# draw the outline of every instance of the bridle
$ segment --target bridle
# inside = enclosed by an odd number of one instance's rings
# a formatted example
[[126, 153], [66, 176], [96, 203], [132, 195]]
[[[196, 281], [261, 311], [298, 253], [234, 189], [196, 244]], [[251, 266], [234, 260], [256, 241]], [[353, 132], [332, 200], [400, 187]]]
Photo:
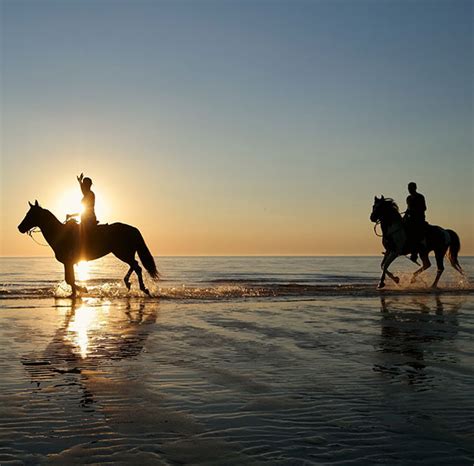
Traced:
[[373, 228], [374, 232], [377, 237], [383, 237], [383, 234], [378, 234], [377, 230], [377, 226], [381, 224], [381, 220], [380, 219], [376, 221]]
[[[383, 234], [378, 234], [377, 229], [378, 225], [382, 224], [381, 223], [381, 218], [379, 218], [375, 223], [373, 229], [376, 236], [379, 237], [383, 238]], [[407, 212], [405, 211], [406, 212], [401, 212], [400, 215], [403, 215]]]
[[29, 237], [37, 244], [44, 247], [48, 247], [50, 245], [46, 244], [43, 244], [39, 242], [33, 237], [33, 233], [41, 233], [41, 230], [37, 227], [33, 227], [26, 232]]
[[379, 219], [375, 221], [373, 229], [376, 236], [382, 238], [383, 236], [383, 234], [378, 234], [377, 230], [377, 226], [381, 224], [381, 219], [379, 216]]

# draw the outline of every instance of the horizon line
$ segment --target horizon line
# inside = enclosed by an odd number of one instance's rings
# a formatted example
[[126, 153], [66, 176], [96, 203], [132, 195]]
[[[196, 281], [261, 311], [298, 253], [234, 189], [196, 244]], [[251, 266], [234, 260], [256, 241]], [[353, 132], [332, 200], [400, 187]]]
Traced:
[[[233, 257], [240, 258], [263, 257], [300, 257], [304, 258], [315, 257], [379, 257], [383, 254], [224, 254], [220, 255], [204, 254], [187, 255], [183, 254], [171, 255], [153, 255], [154, 258], [159, 258], [186, 257], [190, 258], [199, 257]], [[5, 255], [0, 255], [0, 259], [29, 258], [49, 258], [54, 259], [54, 256], [39, 255], [35, 256]], [[466, 254], [459, 257], [468, 257], [466, 258], [474, 257], [474, 254]], [[98, 259], [94, 259], [86, 262], [91, 262]]]

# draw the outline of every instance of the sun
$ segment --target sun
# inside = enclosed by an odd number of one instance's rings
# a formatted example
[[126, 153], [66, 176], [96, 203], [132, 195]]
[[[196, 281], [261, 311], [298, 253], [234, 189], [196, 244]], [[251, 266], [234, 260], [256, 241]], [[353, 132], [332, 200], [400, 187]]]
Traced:
[[[83, 212], [84, 208], [81, 203], [82, 195], [79, 188], [72, 188], [64, 191], [60, 196], [56, 198], [53, 204], [52, 210], [59, 220], [66, 221], [66, 214], [79, 214], [76, 220], [80, 221], [80, 216]], [[96, 202], [95, 209], [96, 215], [100, 222], [106, 222], [109, 215], [109, 208], [104, 202], [103, 195], [96, 193]]]
[[80, 215], [82, 213], [83, 209], [81, 202], [82, 197], [80, 192], [77, 188], [65, 191], [56, 199], [53, 211], [58, 218], [63, 222], [66, 218], [66, 214], [72, 214], [76, 213]]

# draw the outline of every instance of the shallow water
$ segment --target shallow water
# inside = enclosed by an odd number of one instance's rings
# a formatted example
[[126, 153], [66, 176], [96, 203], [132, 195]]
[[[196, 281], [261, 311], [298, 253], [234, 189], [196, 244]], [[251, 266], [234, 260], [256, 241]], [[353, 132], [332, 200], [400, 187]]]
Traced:
[[[214, 300], [258, 297], [288, 299], [326, 295], [343, 295], [378, 296], [379, 292], [375, 289], [380, 275], [380, 257], [165, 257], [155, 259], [161, 274], [161, 281], [153, 282], [144, 277], [154, 297], [175, 300], [203, 299]], [[0, 258], [0, 298], [64, 297], [70, 294], [70, 289], [64, 282], [63, 266], [52, 258]], [[143, 295], [138, 288], [136, 277], [132, 275], [132, 291], [128, 291], [122, 280], [129, 267], [112, 256], [76, 267], [76, 281], [88, 287], [88, 296], [117, 298]], [[390, 268], [402, 280], [398, 286], [388, 279], [386, 293], [426, 293], [434, 279], [435, 267], [422, 274], [416, 284], [410, 284], [412, 273], [418, 267], [402, 256]], [[464, 277], [455, 271], [446, 262], [446, 269], [440, 281], [441, 291], [452, 293], [474, 292], [474, 257], [462, 257], [460, 261], [465, 271]]]
[[[401, 291], [373, 295], [329, 294], [305, 296], [296, 294], [268, 297], [149, 299], [136, 296], [89, 296], [75, 300], [46, 296], [9, 296], [0, 302], [0, 464], [63, 464], [108, 462], [115, 464], [264, 464], [275, 465], [332, 464], [472, 464], [474, 457], [474, 297], [470, 290], [432, 294], [419, 289], [417, 293]], [[172, 286], [199, 287], [197, 281], [177, 279]], [[46, 265], [43, 274], [50, 280]]]

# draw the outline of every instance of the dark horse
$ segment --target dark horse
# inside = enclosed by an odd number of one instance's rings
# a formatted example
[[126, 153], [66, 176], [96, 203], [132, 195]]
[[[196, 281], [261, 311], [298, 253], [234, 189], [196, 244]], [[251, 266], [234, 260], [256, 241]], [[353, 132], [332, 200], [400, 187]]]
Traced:
[[[409, 237], [403, 220], [397, 205], [392, 199], [381, 196], [380, 199], [375, 197], [373, 208], [370, 217], [370, 221], [381, 224], [383, 236], [383, 244], [386, 250], [381, 265], [383, 271], [378, 287], [382, 289], [385, 285], [385, 276], [386, 274], [397, 283], [399, 283], [399, 279], [388, 271], [388, 267], [398, 256], [407, 254], [411, 252]], [[427, 224], [426, 231], [426, 247], [420, 253], [420, 257], [422, 261], [422, 266], [413, 273], [412, 282], [414, 282], [419, 274], [430, 267], [429, 252], [434, 251], [437, 265], [437, 275], [431, 287], [436, 288], [439, 280], [444, 270], [444, 256], [449, 249], [448, 257], [453, 268], [463, 275], [463, 271], [458, 261], [458, 254], [460, 250], [460, 240], [457, 234], [452, 230], [446, 230], [438, 226]]]
[[82, 234], [80, 225], [74, 222], [62, 223], [49, 211], [42, 208], [36, 200], [34, 205], [29, 202], [30, 208], [25, 217], [18, 227], [20, 233], [25, 233], [38, 226], [46, 240], [54, 251], [56, 259], [64, 264], [66, 281], [72, 288], [72, 296], [76, 295], [77, 291], [87, 291], [86, 289], [75, 284], [74, 269], [74, 264], [83, 260], [94, 260], [111, 253], [124, 262], [129, 263], [130, 268], [124, 278], [125, 284], [129, 290], [131, 285], [129, 278], [133, 272], [137, 273], [140, 289], [149, 296], [150, 294], [143, 281], [142, 270], [135, 258], [135, 253], [137, 253], [144, 267], [153, 279], [158, 279], [159, 275], [153, 258], [140, 232], [137, 228], [121, 223], [114, 223], [110, 225], [99, 225], [91, 228], [86, 234]]

